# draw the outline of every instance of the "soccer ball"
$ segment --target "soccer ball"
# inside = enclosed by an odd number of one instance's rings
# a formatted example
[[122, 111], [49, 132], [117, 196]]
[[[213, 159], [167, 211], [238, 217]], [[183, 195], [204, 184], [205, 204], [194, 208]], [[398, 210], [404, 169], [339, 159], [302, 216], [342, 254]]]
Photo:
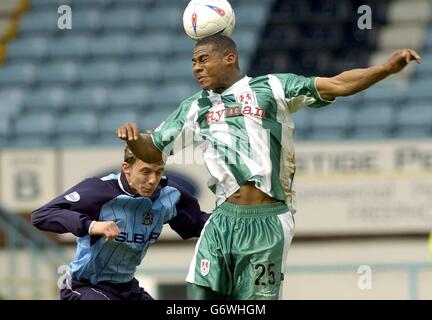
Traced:
[[235, 15], [230, 3], [226, 0], [191, 0], [183, 13], [183, 24], [186, 34], [192, 39], [196, 41], [208, 36], [219, 33], [228, 36], [230, 36], [234, 29], [235, 23]]

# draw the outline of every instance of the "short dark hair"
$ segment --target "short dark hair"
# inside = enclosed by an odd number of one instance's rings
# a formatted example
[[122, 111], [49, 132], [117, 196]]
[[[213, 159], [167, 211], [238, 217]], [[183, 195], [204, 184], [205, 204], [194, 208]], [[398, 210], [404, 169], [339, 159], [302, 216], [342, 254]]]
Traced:
[[220, 34], [215, 34], [201, 39], [196, 42], [195, 48], [199, 46], [210, 45], [212, 45], [214, 49], [224, 54], [231, 53], [235, 53], [236, 55], [238, 54], [237, 47], [235, 43], [230, 37]]
[[135, 163], [137, 159], [137, 158], [132, 152], [130, 149], [126, 143], [126, 145], [124, 151], [124, 162], [125, 162], [131, 165]]

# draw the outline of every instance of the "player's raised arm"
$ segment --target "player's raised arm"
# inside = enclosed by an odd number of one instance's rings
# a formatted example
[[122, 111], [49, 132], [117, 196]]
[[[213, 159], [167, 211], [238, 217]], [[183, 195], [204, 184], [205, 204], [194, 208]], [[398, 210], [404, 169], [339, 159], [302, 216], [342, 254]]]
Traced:
[[420, 55], [412, 49], [401, 49], [392, 53], [386, 62], [380, 65], [362, 69], [355, 69], [343, 72], [333, 77], [319, 77], [316, 82], [316, 87], [322, 98], [326, 100], [332, 100], [339, 96], [348, 96], [363, 90], [380, 81], [392, 74], [400, 72], [404, 67], [414, 60], [420, 64], [421, 59]]
[[120, 128], [117, 129], [117, 136], [122, 140], [126, 141], [129, 147], [135, 156], [143, 161], [147, 163], [151, 163], [158, 162], [162, 160], [162, 153], [154, 144], [150, 134], [146, 133], [140, 133], [137, 123], [128, 123], [123, 124]]

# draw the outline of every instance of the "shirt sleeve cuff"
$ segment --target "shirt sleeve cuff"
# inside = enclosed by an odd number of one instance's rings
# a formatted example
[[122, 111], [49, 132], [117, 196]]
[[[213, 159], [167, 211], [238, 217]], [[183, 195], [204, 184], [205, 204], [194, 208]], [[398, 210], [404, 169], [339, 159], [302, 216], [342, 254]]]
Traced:
[[317, 98], [321, 101], [328, 104], [331, 103], [333, 103], [335, 100], [336, 99], [332, 100], [327, 100], [322, 98], [317, 88], [316, 83], [316, 82], [319, 77], [315, 77], [314, 81], [313, 82], [313, 87], [315, 88], [313, 88]]
[[96, 221], [92, 221], [89, 226], [88, 229], [88, 234], [91, 235], [92, 235], [91, 231], [93, 226], [94, 225]]

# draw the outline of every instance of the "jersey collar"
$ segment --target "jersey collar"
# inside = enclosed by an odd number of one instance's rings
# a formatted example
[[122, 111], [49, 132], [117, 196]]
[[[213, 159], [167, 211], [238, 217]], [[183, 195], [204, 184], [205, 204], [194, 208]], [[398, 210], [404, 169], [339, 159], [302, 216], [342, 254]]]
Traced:
[[[221, 95], [227, 95], [232, 94], [245, 86], [248, 85], [249, 82], [251, 78], [246, 75], [244, 75], [244, 76], [235, 82], [229, 87], [222, 92]], [[217, 94], [212, 91], [211, 90], [212, 94]]]

